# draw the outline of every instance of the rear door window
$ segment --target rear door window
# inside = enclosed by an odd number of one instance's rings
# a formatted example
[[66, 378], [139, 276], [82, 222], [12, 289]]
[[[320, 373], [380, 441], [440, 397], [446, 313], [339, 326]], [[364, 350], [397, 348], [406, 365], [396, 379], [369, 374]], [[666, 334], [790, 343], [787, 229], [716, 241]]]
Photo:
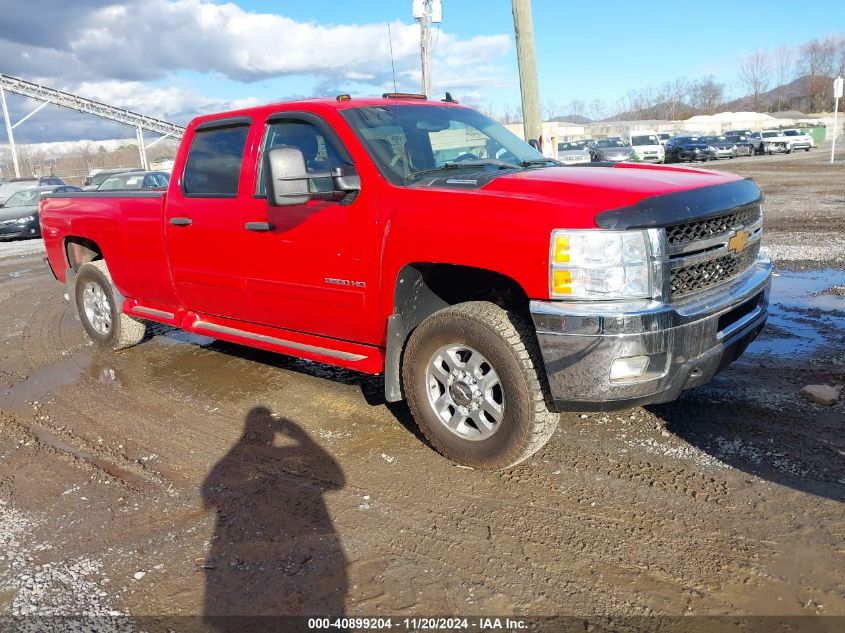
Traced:
[[188, 196], [217, 197], [235, 197], [237, 193], [241, 167], [249, 125], [243, 124], [197, 131], [191, 144], [184, 171], [183, 186], [184, 193]]

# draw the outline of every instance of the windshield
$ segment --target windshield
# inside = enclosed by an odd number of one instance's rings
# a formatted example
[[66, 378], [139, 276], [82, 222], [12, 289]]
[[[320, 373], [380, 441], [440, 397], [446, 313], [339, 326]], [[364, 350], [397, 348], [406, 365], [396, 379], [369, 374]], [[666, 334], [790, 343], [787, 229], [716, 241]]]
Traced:
[[659, 145], [659, 138], [655, 135], [641, 135], [637, 136], [631, 136], [631, 145], [636, 146]]
[[[121, 173], [126, 173], [124, 172], [110, 170], [106, 171], [100, 172], [90, 177], [90, 181], [87, 185], [96, 187], [101, 185], [104, 181]], [[137, 169], [127, 168], [126, 172], [133, 171], [137, 171]]]
[[9, 197], [5, 205], [7, 207], [37, 206], [40, 193], [38, 189], [26, 189], [28, 190], [18, 191]]
[[571, 151], [584, 150], [587, 143], [586, 141], [576, 141], [574, 142], [567, 142], [558, 144], [558, 152]]
[[776, 137], [780, 135], [778, 132], [763, 132], [762, 135], [765, 139], [766, 138]]
[[417, 181], [421, 176], [421, 172], [467, 161], [467, 168], [479, 169], [478, 161], [488, 161], [492, 165], [519, 167], [526, 161], [547, 161], [543, 155], [501, 125], [472, 109], [450, 106], [382, 105], [351, 108], [343, 111], [342, 115], [353, 128], [384, 176], [396, 185]]
[[628, 147], [624, 142], [620, 140], [609, 139], [605, 139], [597, 142], [596, 146], [599, 148], [613, 148]]
[[787, 136], [798, 136], [803, 134], [797, 130], [784, 130], [782, 133]]
[[684, 137], [678, 139], [678, 143], [683, 145], [698, 144], [702, 142], [699, 137]]
[[4, 183], [0, 186], [0, 198], [10, 197], [15, 192], [37, 186], [37, 181], [32, 180], [30, 181], [12, 181]]

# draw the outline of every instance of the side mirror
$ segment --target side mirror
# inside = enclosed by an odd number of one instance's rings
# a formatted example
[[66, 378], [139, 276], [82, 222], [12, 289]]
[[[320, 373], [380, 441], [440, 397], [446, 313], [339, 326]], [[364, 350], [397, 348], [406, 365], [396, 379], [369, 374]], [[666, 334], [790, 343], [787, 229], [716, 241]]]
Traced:
[[[361, 178], [353, 165], [345, 165], [326, 171], [316, 171], [308, 172], [302, 152], [297, 147], [281, 146], [269, 149], [264, 155], [263, 174], [268, 203], [273, 206], [290, 206], [303, 204], [312, 199], [340, 199], [341, 204], [349, 204], [356, 198], [355, 193], [361, 190]], [[311, 191], [308, 185], [311, 180], [331, 179], [332, 191]]]
[[528, 142], [529, 145], [538, 151], [540, 151], [540, 145], [538, 140], [536, 139], [530, 139]]
[[265, 187], [268, 203], [274, 206], [288, 206], [304, 204], [310, 199], [307, 170], [302, 152], [297, 148], [285, 146], [271, 148], [265, 152], [263, 170], [265, 181]]

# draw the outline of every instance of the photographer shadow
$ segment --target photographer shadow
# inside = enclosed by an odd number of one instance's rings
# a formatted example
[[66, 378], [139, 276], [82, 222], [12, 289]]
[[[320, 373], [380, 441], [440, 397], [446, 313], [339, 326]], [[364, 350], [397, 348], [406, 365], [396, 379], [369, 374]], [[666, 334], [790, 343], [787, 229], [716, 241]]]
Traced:
[[305, 619], [291, 620], [280, 616], [343, 616], [347, 589], [346, 557], [323, 498], [325, 492], [341, 489], [346, 482], [341, 468], [301, 427], [289, 420], [277, 417], [266, 407], [255, 407], [246, 416], [243, 434], [237, 443], [214, 467], [204, 482], [202, 494], [205, 507], [216, 509], [216, 523], [205, 568], [206, 586], [204, 608], [206, 631], [305, 631]]

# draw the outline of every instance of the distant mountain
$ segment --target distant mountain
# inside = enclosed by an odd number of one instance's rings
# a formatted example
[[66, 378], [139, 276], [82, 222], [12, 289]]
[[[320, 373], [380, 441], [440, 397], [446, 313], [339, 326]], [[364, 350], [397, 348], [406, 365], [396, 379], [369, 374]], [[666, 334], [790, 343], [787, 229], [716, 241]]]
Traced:
[[550, 121], [556, 122], [560, 122], [571, 123], [577, 125], [588, 124], [594, 121], [588, 117], [581, 115], [569, 114], [571, 115], [561, 115], [551, 118]]
[[[758, 100], [759, 104], [758, 111], [770, 112], [786, 110], [796, 110], [802, 112], [812, 111], [811, 98], [813, 79], [808, 76], [802, 76], [788, 83], [771, 89], [759, 95]], [[722, 109], [729, 111], [754, 111], [754, 96], [748, 95], [723, 104]], [[832, 83], [832, 79], [818, 78], [814, 82]]]
[[[814, 101], [819, 106], [819, 94], [823, 95], [825, 90], [832, 85], [833, 78], [803, 76], [783, 85], [775, 87], [758, 95], [756, 109], [754, 95], [748, 95], [720, 104], [714, 111], [719, 112], [732, 112], [755, 111], [784, 116], [788, 112], [796, 116], [803, 116], [803, 113], [816, 111], [813, 106]], [[688, 103], [678, 103], [660, 102], [648, 107], [618, 113], [608, 120], [646, 120], [661, 119], [684, 120], [694, 115], [713, 113], [697, 110]]]

